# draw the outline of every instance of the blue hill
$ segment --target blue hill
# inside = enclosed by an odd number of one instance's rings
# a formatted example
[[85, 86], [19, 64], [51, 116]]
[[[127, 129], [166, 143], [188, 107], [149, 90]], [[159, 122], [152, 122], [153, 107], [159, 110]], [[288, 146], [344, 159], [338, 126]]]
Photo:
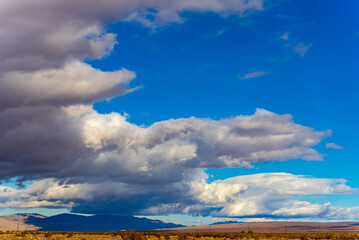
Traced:
[[154, 220], [146, 218], [141, 218], [130, 216], [107, 215], [103, 215], [85, 216], [73, 214], [61, 214], [53, 216], [41, 218], [34, 216], [29, 216], [25, 221], [26, 224], [31, 224], [40, 227], [40, 230], [51, 231], [83, 231], [87, 232], [106, 231], [134, 230], [145, 231], [145, 230], [162, 229], [167, 228], [171, 228], [184, 227], [186, 226], [172, 223], [166, 223], [162, 221], [158, 220]]

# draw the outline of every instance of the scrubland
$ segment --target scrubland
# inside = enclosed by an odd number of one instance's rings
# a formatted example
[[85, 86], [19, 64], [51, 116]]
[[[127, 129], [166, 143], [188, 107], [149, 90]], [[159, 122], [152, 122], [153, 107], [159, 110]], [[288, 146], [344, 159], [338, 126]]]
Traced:
[[121, 232], [58, 232], [50, 231], [52, 232], [44, 231], [4, 231], [0, 233], [0, 240], [15, 240], [20, 239], [29, 240], [27, 239], [50, 240], [96, 240], [112, 239], [123, 240], [238, 240], [283, 240], [287, 239], [296, 240], [308, 240], [313, 239], [317, 240], [326, 239], [359, 239], [359, 234], [353, 233], [308, 233], [304, 234], [296, 233], [180, 233], [148, 232], [137, 232], [133, 231]]

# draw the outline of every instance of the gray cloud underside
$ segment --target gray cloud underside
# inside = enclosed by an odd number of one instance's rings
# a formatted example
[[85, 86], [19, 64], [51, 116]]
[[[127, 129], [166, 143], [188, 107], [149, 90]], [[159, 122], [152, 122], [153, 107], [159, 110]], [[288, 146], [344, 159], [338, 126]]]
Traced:
[[219, 217], [255, 217], [262, 216], [278, 218], [291, 218], [295, 217], [337, 219], [359, 219], [359, 207], [346, 208], [333, 206], [329, 203], [323, 204], [310, 204], [309, 202], [297, 200], [295, 196], [339, 194], [355, 194], [359, 190], [348, 187], [343, 179], [323, 179], [311, 178], [284, 173], [270, 173], [242, 176], [206, 183], [207, 175], [201, 170], [192, 170], [187, 172], [186, 176], [182, 181], [174, 183], [161, 183], [149, 185], [143, 184], [131, 184], [109, 181], [98, 183], [73, 183], [52, 179], [46, 179], [33, 183], [28, 189], [18, 190], [7, 187], [0, 187], [0, 207], [26, 208], [43, 207], [72, 207], [73, 212], [86, 213], [110, 213], [159, 215], [173, 213], [178, 214], [209, 215]]
[[35, 71], [31, 72], [13, 71], [4, 74], [0, 83], [2, 93], [0, 96], [0, 110], [5, 109], [28, 106], [49, 105], [59, 106], [83, 103], [91, 103], [105, 99], [109, 99], [126, 94], [132, 91], [128, 86], [131, 81], [135, 78], [135, 73], [124, 69], [112, 72], [103, 72], [93, 68], [89, 65], [78, 61], [71, 61], [64, 66], [64, 68], [58, 69], [48, 69]]
[[[116, 43], [116, 35], [106, 32], [106, 25], [120, 21], [136, 21], [150, 27], [156, 27], [176, 22], [182, 22], [181, 13], [185, 11], [200, 12], [213, 12], [221, 15], [236, 14], [240, 16], [249, 11], [263, 10], [262, 0], [220, 0], [196, 1], [110, 0], [99, 1], [95, 0], [61, 1], [31, 0], [24, 2], [20, 0], [0, 1], [0, 51], [2, 56], [0, 62], [0, 132], [2, 136], [0, 150], [0, 166], [3, 170], [0, 174], [1, 179], [17, 176], [32, 178], [48, 176], [61, 176], [75, 174], [85, 165], [88, 160], [100, 162], [102, 158], [116, 158], [115, 154], [135, 154], [131, 152], [116, 150], [121, 148], [122, 142], [94, 147], [94, 143], [84, 137], [89, 131], [86, 126], [95, 122], [91, 117], [105, 122], [112, 117], [97, 115], [93, 113], [73, 115], [79, 108], [84, 109], [78, 104], [87, 104], [91, 106], [94, 102], [119, 96], [135, 90], [128, 86], [136, 74], [125, 69], [112, 72], [105, 72], [95, 69], [84, 63], [83, 59], [99, 59], [110, 53]], [[159, 146], [155, 143], [142, 143], [145, 150], [152, 149], [146, 145]], [[130, 126], [136, 133], [140, 127]], [[173, 145], [177, 136], [173, 137], [172, 142], [165, 142]], [[140, 143], [132, 148], [142, 148]], [[115, 161], [109, 161], [121, 168]], [[185, 147], [195, 147], [187, 143]], [[123, 125], [131, 125], [124, 121]], [[142, 153], [140, 149], [138, 153], [139, 157]], [[150, 153], [145, 153], [145, 158]]]
[[0, 69], [5, 70], [30, 70], [53, 67], [59, 67], [69, 60], [86, 58], [93, 59], [99, 59], [110, 53], [116, 43], [116, 35], [105, 31], [105, 26], [118, 21], [135, 21], [149, 27], [161, 26], [174, 22], [183, 22], [180, 13], [185, 11], [194, 12], [213, 12], [223, 15], [233, 14], [242, 15], [249, 11], [263, 10], [263, 0], [180, 0], [105, 0], [101, 1], [93, 0], [66, 0], [58, 1], [36, 0], [23, 1], [19, 0], [2, 0], [0, 4], [0, 50], [1, 54]]
[[[68, 107], [40, 106], [8, 109], [0, 114], [1, 121], [6, 124], [0, 126], [0, 131], [3, 137], [0, 141], [1, 179], [21, 176], [25, 179], [38, 179], [28, 189], [20, 190], [5, 188], [0, 192], [1, 207], [25, 208], [42, 207], [70, 207], [73, 212], [86, 213], [154, 214], [183, 213], [198, 215], [227, 216], [254, 216], [261, 215], [283, 217], [307, 216], [310, 208], [327, 208], [332, 206], [312, 205], [305, 202], [295, 202], [294, 195], [331, 194], [354, 193], [342, 180], [321, 179], [309, 179], [288, 174], [271, 174], [239, 177], [207, 184], [207, 176], [201, 168], [249, 167], [252, 163], [299, 158], [310, 160], [322, 160], [321, 154], [310, 148], [329, 135], [330, 131], [317, 132], [312, 129], [294, 123], [290, 115], [278, 115], [259, 108], [254, 115], [220, 120], [200, 119], [194, 118], [170, 120], [155, 123], [148, 128], [129, 123], [123, 115], [117, 113], [99, 114], [87, 105], [73, 105]], [[296, 203], [297, 208], [290, 209], [286, 205], [293, 207], [292, 201]]]
[[170, 120], [158, 122], [149, 127], [142, 127], [129, 123], [124, 116], [116, 113], [108, 114], [98, 114], [89, 106], [75, 105], [67, 107], [44, 106], [15, 108], [9, 109], [0, 113], [0, 119], [2, 123], [0, 127], [0, 166], [3, 170], [0, 174], [2, 179], [18, 176], [32, 177], [68, 177], [73, 176], [84, 177], [117, 178], [132, 182], [175, 181], [182, 178], [182, 174], [185, 169], [206, 168], [250, 167], [252, 163], [275, 161], [284, 161], [289, 159], [322, 160], [322, 155], [310, 147], [320, 142], [322, 138], [330, 135], [330, 131], [317, 132], [310, 128], [295, 124], [292, 120], [290, 115], [278, 115], [259, 108], [253, 116], [243, 116], [215, 121], [208, 119], [200, 119], [194, 118]]
[[302, 216], [334, 218], [350, 217], [358, 218], [358, 208], [337, 208], [329, 204], [321, 205], [295, 200], [294, 195], [331, 194], [351, 194], [357, 191], [346, 186], [344, 180], [307, 178], [283, 173], [260, 174], [233, 178], [207, 184], [204, 168], [249, 167], [254, 163], [281, 161], [300, 158], [306, 160], [322, 160], [323, 156], [312, 148], [324, 138], [330, 135], [330, 131], [319, 131], [294, 123], [290, 115], [279, 115], [259, 108], [252, 116], [241, 116], [219, 120], [191, 118], [162, 121], [147, 127], [138, 126], [127, 121], [125, 116], [115, 113], [102, 115], [91, 109], [94, 102], [119, 96], [135, 90], [129, 86], [136, 74], [126, 69], [110, 72], [100, 71], [83, 62], [84, 59], [99, 59], [111, 53], [116, 43], [116, 35], [106, 31], [106, 25], [120, 21], [136, 21], [147, 27], [154, 28], [176, 22], [183, 22], [181, 12], [213, 12], [223, 16], [233, 14], [244, 16], [247, 12], [263, 10], [263, 1], [259, 0], [130, 0], [76, 0], [47, 1], [43, 0], [2, 0], [0, 6], [0, 179], [4, 180], [17, 177], [19, 181], [34, 179], [33, 183], [25, 189], [16, 189], [0, 186], [0, 207], [24, 208], [45, 207], [69, 207], [75, 212], [97, 213], [152, 214], [185, 213], [197, 215], [228, 216], [258, 216], [297, 217]]

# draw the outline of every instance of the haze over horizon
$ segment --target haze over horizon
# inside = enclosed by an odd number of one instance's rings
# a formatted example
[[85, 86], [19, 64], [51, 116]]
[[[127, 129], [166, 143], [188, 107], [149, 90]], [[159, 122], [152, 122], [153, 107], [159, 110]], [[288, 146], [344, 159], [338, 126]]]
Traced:
[[359, 110], [359, 23], [358, 19], [359, 1], [242, 0], [60, 0], [5, 0], [0, 3], [0, 215], [29, 212], [51, 215], [63, 213], [143, 216], [186, 225], [195, 225], [227, 221], [259, 221], [282, 220], [309, 221], [359, 221], [358, 132]]

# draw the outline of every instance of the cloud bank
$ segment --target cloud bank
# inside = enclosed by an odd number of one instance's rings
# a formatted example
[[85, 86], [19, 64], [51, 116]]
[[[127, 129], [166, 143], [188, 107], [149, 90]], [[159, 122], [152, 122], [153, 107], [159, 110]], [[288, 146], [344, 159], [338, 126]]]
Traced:
[[152, 215], [173, 214], [188, 214], [221, 217], [235, 217], [300, 218], [329, 219], [336, 220], [346, 218], [355, 219], [359, 217], [359, 207], [345, 208], [333, 206], [329, 203], [323, 204], [312, 204], [306, 201], [297, 200], [295, 196], [341, 194], [355, 194], [359, 190], [348, 187], [343, 179], [324, 179], [312, 178], [284, 173], [267, 173], [241, 176], [217, 181], [210, 183], [206, 183], [206, 174], [199, 169], [187, 176], [183, 181], [175, 183], [161, 183], [148, 185], [142, 184], [133, 184], [109, 181], [98, 183], [74, 183], [52, 179], [41, 180], [32, 184], [28, 189], [19, 190], [4, 186], [0, 190], [0, 207], [23, 207], [72, 207], [73, 212], [86, 213], [111, 213], [118, 212], [128, 214], [148, 214]]
[[[231, 14], [243, 16], [250, 12], [263, 10], [263, 0], [193, 0], [189, 1], [113, 0], [98, 1], [94, 0], [60, 1], [30, 0], [25, 2], [18, 0], [6, 0], [0, 2], [0, 122], [0, 180], [7, 180], [16, 177], [18, 181], [33, 180], [24, 190], [0, 186], [0, 207], [7, 208], [67, 207], [78, 213], [162, 214], [177, 213], [198, 215], [227, 216], [323, 217], [337, 219], [350, 216], [358, 218], [358, 210], [354, 208], [340, 209], [329, 204], [319, 205], [297, 200], [296, 195], [329, 194], [350, 194], [356, 191], [345, 185], [345, 181], [338, 179], [317, 179], [283, 173], [273, 173], [244, 176], [208, 183], [204, 168], [249, 167], [253, 164], [294, 159], [323, 160], [323, 155], [312, 148], [324, 138], [330, 136], [330, 131], [318, 131], [294, 122], [291, 115], [281, 115], [258, 108], [253, 115], [241, 116], [218, 120], [192, 118], [172, 119], [155, 123], [148, 127], [138, 126], [127, 121], [125, 116], [117, 113], [100, 114], [92, 109], [92, 104], [100, 100], [113, 98], [136, 90], [129, 85], [136, 75], [128, 69], [106, 72], [95, 69], [83, 60], [100, 59], [111, 53], [116, 43], [116, 35], [107, 31], [105, 26], [120, 21], [135, 21], [151, 28], [183, 22], [182, 12], [211, 12], [224, 16]], [[246, 78], [261, 76], [265, 73], [253, 73]]]

